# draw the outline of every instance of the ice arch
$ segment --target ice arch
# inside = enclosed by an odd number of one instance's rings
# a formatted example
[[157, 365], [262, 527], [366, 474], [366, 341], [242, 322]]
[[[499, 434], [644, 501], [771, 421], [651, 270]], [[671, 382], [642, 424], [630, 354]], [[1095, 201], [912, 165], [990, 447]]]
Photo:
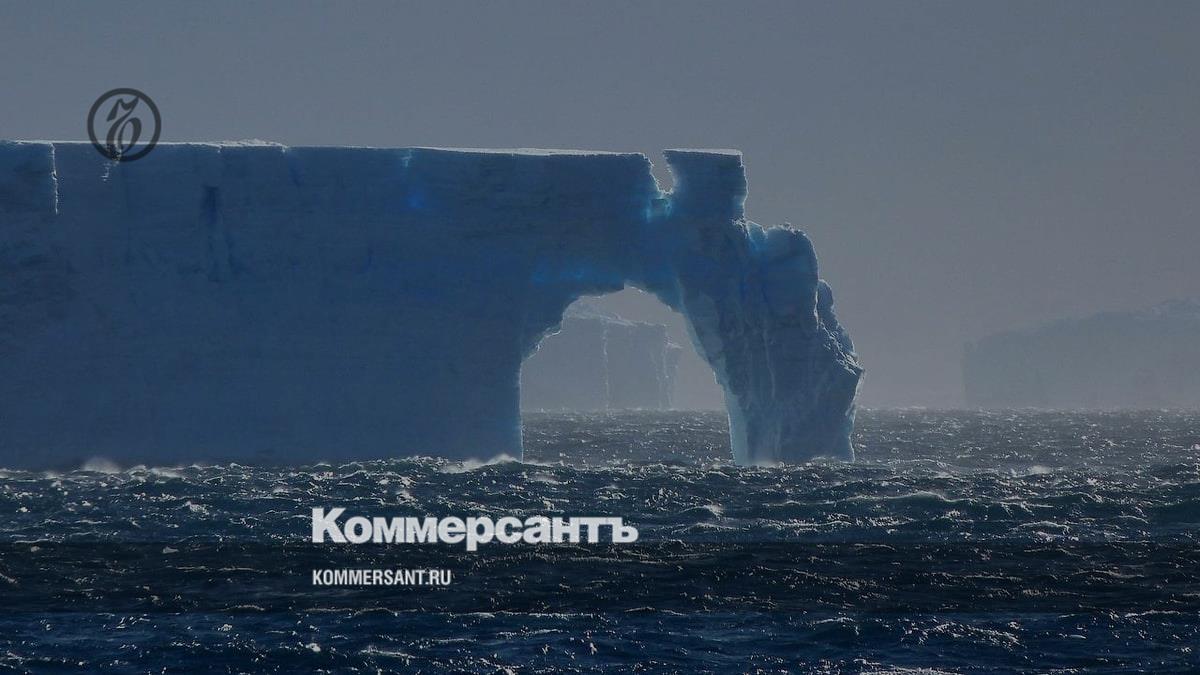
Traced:
[[0, 304], [0, 466], [56, 465], [100, 454], [120, 462], [341, 460], [421, 454], [459, 458], [521, 454], [518, 381], [521, 363], [576, 298], [637, 286], [686, 316], [695, 345], [724, 388], [736, 461], [747, 463], [797, 461], [820, 455], [852, 457], [853, 402], [861, 372], [848, 337], [834, 318], [831, 292], [818, 278], [814, 250], [804, 234], [789, 227], [764, 228], [743, 218], [746, 184], [740, 153], [724, 151], [665, 151], [676, 185], [670, 193], [659, 191], [646, 157], [635, 153], [283, 147], [277, 145], [163, 144], [141, 161], [112, 165], [83, 143], [0, 143]]

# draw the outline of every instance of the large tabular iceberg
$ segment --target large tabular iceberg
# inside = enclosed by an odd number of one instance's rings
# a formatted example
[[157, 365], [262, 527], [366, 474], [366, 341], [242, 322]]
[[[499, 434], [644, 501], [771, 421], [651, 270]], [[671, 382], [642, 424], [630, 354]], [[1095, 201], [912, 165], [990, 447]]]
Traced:
[[1100, 409], [1157, 408], [1200, 409], [1200, 301], [1172, 301], [1141, 311], [1105, 312], [1078, 319], [1062, 319], [1022, 331], [1010, 331], [994, 334], [967, 346], [963, 365], [964, 385], [968, 405], [989, 408], [1023, 407]]
[[166, 464], [225, 460], [289, 463], [414, 455], [472, 458], [521, 455], [519, 366], [577, 298], [637, 286], [686, 316], [698, 352], [710, 363], [725, 392], [735, 460], [745, 463], [796, 461], [818, 456], [852, 457], [853, 404], [861, 372], [805, 234], [789, 227], [765, 228], [743, 219], [746, 184], [740, 153], [723, 151], [666, 151], [676, 188], [662, 193], [641, 153], [289, 147], [259, 144], [165, 144], [137, 163], [111, 163], [85, 143], [0, 143], [0, 466], [66, 466], [98, 455], [123, 463]]

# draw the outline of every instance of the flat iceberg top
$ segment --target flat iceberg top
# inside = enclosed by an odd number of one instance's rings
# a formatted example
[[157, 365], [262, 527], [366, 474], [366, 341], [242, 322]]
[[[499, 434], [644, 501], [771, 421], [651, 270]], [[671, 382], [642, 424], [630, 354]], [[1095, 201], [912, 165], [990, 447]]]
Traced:
[[[662, 200], [671, 196], [655, 179], [652, 162], [644, 153], [570, 149], [325, 146], [288, 146], [256, 139], [229, 141], [162, 143], [138, 162], [115, 162], [98, 154], [88, 141], [0, 141], [0, 175], [9, 169], [22, 176], [41, 176], [25, 189], [27, 206], [53, 212], [62, 200], [94, 178], [100, 179], [88, 190], [115, 186], [114, 176], [164, 195], [164, 187], [180, 180], [217, 189], [256, 186], [246, 200], [301, 200], [342, 199], [353, 193], [360, 209], [366, 204], [398, 216], [420, 214], [425, 226], [471, 223], [500, 230], [515, 218], [525, 222], [558, 222], [564, 228], [582, 220], [645, 220], [666, 212]], [[741, 154], [735, 151], [665, 150], [661, 154], [674, 178], [672, 207], [681, 215], [741, 219], [746, 186]], [[177, 198], [193, 201], [197, 197], [184, 193]]]
[[413, 148], [397, 148], [401, 149], [414, 149], [475, 154], [529, 155], [540, 156], [640, 156], [644, 153], [575, 149], [512, 148], [508, 149], [500, 148], [468, 148], [425, 146], [417, 146]]
[[[634, 151], [616, 151], [580, 149], [530, 148], [487, 148], [423, 146], [307, 145], [291, 145], [259, 139], [244, 139], [223, 141], [194, 141], [160, 142], [157, 147], [191, 147], [236, 148], [258, 147], [284, 149], [328, 149], [443, 152], [471, 155], [503, 155], [544, 157], [563, 156], [588, 157], [629, 157], [644, 158], [646, 153]], [[741, 150], [730, 149], [664, 148], [663, 153], [741, 157]], [[72, 146], [83, 146], [91, 144], [87, 141], [39, 140], [0, 140], [0, 144]]]
[[692, 154], [703, 155], [723, 155], [741, 157], [743, 153], [739, 150], [735, 149], [707, 148], [668, 148], [663, 150], [664, 153]]

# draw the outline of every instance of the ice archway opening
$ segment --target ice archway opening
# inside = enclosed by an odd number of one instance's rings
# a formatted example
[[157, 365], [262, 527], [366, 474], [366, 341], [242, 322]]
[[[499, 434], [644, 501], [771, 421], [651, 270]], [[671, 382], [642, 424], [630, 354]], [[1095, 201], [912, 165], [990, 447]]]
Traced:
[[648, 294], [631, 288], [604, 296], [587, 296], [569, 305], [559, 331], [546, 336], [521, 366], [521, 407], [523, 414], [536, 412], [657, 411], [672, 410], [723, 409], [720, 391], [710, 367], [699, 357], [686, 333], [682, 317]]

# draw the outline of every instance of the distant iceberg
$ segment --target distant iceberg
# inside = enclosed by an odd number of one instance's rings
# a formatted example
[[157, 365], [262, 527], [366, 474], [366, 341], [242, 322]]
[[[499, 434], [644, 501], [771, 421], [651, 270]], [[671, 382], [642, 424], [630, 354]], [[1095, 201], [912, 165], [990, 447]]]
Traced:
[[672, 408], [676, 374], [682, 347], [668, 340], [666, 325], [628, 320], [585, 304], [575, 303], [566, 310], [559, 332], [544, 337], [534, 353], [524, 361], [521, 372], [521, 410], [668, 410]]
[[673, 192], [660, 191], [644, 155], [633, 153], [295, 147], [264, 144], [162, 144], [139, 162], [111, 163], [86, 143], [0, 142], [0, 467], [64, 466], [100, 455], [124, 465], [225, 461], [291, 463], [415, 455], [485, 459], [501, 455], [521, 457], [520, 364], [560, 324], [565, 309], [578, 298], [637, 286], [686, 317], [693, 342], [725, 391], [735, 460], [744, 463], [799, 461], [820, 455], [850, 458], [854, 403], [861, 371], [848, 336], [834, 317], [832, 293], [818, 277], [815, 253], [805, 234], [788, 226], [765, 228], [743, 219], [746, 180], [739, 152], [676, 150], [664, 152], [676, 182]]
[[1079, 319], [1064, 319], [1029, 330], [999, 333], [967, 345], [963, 368], [966, 397], [971, 406], [1000, 408], [1025, 407], [1101, 409], [1132, 408], [1175, 408], [1200, 409], [1200, 301], [1175, 301], [1137, 312], [1106, 312]]

